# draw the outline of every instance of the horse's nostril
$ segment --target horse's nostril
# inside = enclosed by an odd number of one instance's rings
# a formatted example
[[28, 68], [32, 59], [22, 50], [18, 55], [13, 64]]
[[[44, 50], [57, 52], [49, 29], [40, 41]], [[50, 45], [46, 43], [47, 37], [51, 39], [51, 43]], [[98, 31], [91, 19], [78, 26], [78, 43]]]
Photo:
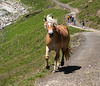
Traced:
[[53, 33], [49, 33], [49, 36], [52, 37], [53, 35]]

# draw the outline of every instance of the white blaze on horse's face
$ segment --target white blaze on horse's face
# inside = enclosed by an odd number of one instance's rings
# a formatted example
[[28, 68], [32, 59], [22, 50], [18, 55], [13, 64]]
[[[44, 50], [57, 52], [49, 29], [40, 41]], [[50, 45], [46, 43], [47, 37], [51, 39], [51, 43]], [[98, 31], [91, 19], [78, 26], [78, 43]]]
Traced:
[[48, 24], [50, 28], [51, 23], [48, 23]]
[[51, 30], [48, 30], [49, 35], [50, 34], [54, 33], [53, 32], [52, 28]]
[[48, 23], [49, 29], [48, 28], [48, 33], [49, 35], [53, 35], [53, 28], [51, 27], [51, 23]]

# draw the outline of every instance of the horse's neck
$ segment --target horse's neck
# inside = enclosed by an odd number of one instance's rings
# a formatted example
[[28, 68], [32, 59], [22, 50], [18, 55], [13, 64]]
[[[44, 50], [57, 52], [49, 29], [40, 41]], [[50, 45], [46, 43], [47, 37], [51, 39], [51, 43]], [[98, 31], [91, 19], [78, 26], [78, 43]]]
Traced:
[[59, 32], [60, 32], [58, 27], [54, 28], [56, 29], [54, 32], [54, 36], [51, 38], [56, 41], [58, 40], [60, 35]]
[[56, 29], [55, 32], [56, 36], [58, 36], [60, 32], [60, 30], [57, 26], [55, 29]]

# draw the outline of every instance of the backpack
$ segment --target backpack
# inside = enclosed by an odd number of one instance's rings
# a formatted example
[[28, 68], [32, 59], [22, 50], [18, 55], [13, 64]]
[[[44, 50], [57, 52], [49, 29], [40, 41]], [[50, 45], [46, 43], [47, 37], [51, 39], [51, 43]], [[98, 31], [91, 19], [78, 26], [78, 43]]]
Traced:
[[69, 18], [69, 16], [66, 17]]
[[85, 25], [84, 21], [82, 21], [82, 25]]
[[74, 19], [74, 17], [72, 17], [72, 22]]

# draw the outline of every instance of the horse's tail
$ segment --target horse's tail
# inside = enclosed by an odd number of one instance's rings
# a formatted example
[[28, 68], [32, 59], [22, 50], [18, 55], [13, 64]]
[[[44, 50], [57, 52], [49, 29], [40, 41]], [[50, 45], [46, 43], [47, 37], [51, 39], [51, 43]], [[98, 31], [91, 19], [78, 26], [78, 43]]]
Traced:
[[72, 53], [70, 47], [68, 47], [65, 52], [65, 57], [66, 61], [69, 60], [71, 53]]

